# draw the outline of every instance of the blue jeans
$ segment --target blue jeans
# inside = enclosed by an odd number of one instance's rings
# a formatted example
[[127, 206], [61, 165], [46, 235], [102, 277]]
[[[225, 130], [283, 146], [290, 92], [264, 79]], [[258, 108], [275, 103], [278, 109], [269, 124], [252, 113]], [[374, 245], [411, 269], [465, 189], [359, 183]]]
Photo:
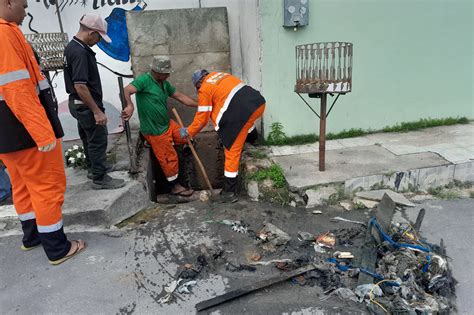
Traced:
[[5, 170], [6, 169], [2, 166], [0, 166], [0, 201], [2, 201], [9, 197], [11, 194], [11, 186], [9, 177]]

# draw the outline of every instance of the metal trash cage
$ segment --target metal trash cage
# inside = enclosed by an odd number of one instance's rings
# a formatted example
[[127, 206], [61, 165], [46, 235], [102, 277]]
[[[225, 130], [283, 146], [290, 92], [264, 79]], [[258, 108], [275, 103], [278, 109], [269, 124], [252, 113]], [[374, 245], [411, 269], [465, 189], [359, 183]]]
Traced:
[[321, 93], [346, 93], [351, 91], [352, 87], [352, 72], [353, 44], [346, 42], [320, 42], [322, 43], [305, 44], [296, 46], [296, 79], [295, 92], [312, 94]]
[[67, 33], [38, 33], [36, 34], [24, 34], [27, 40], [38, 55], [40, 59], [40, 65], [44, 71], [55, 71], [64, 68], [64, 51], [68, 43], [68, 37]]

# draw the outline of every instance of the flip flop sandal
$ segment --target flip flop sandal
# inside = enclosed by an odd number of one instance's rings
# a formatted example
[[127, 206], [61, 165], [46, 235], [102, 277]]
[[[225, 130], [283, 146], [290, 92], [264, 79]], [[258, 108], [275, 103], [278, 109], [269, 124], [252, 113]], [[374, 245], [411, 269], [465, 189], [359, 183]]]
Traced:
[[60, 259], [52, 261], [51, 260], [48, 262], [52, 265], [58, 265], [62, 263], [75, 256], [81, 252], [86, 248], [86, 244], [84, 242], [84, 247], [82, 248], [79, 247], [79, 242], [80, 241], [74, 240], [70, 242], [73, 242], [77, 244], [77, 245], [76, 249], [70, 254]]
[[29, 251], [40, 246], [41, 244], [40, 242], [39, 244], [31, 246], [32, 247], [26, 247], [25, 245], [21, 245], [20, 248], [23, 251]]

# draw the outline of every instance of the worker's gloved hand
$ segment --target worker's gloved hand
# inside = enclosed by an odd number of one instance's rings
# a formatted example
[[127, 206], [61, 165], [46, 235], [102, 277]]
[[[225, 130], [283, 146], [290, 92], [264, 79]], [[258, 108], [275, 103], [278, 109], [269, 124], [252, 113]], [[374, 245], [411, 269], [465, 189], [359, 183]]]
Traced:
[[185, 138], [189, 136], [189, 134], [187, 128], [183, 127], [179, 129], [179, 131], [181, 138]]

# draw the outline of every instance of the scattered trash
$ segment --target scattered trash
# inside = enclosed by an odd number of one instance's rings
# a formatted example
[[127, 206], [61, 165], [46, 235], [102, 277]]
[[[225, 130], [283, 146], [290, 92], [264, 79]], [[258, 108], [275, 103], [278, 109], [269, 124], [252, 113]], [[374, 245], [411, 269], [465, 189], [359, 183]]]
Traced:
[[322, 301], [323, 301], [327, 300], [330, 296], [335, 295], [337, 295], [342, 301], [350, 300], [354, 302], [359, 302], [359, 300], [356, 295], [351, 289], [347, 288], [337, 288], [329, 294], [320, 299]]
[[314, 247], [315, 252], [318, 253], [326, 253], [326, 250], [324, 248], [317, 244], [315, 244]]
[[314, 241], [314, 235], [308, 232], [300, 232], [302, 231], [298, 232], [298, 237], [300, 241]]
[[223, 224], [229, 226], [231, 226], [232, 230], [237, 232], [240, 233], [246, 234], [248, 231], [248, 225], [242, 222], [243, 221], [238, 221], [225, 219], [224, 220], [216, 221], [211, 220], [209, 221], [205, 221], [205, 223], [218, 223]]
[[341, 222], [339, 221], [353, 223], [357, 224], [366, 225], [366, 223], [359, 221], [351, 220], [347, 219], [337, 216], [338, 217], [334, 217], [330, 219], [331, 221], [336, 222]]
[[202, 202], [208, 202], [210, 198], [210, 192], [205, 190], [204, 190], [199, 193], [199, 200]]
[[261, 260], [261, 256], [258, 252], [254, 251], [250, 251], [252, 252], [247, 252], [245, 255], [248, 261], [251, 261], [256, 262]]
[[233, 225], [232, 226], [232, 230], [237, 232], [240, 233], [246, 234], [248, 231], [248, 227], [239, 222], [241, 221], [235, 221], [237, 222]]
[[181, 283], [182, 283], [183, 279], [179, 279], [171, 282], [171, 283], [164, 287], [164, 290], [167, 294], [159, 299], [158, 302], [159, 304], [163, 304], [168, 303], [173, 299], [173, 294]]
[[270, 242], [274, 245], [279, 246], [284, 245], [291, 240], [291, 237], [285, 232], [280, 229], [274, 225], [270, 223], [267, 223], [260, 232], [257, 233], [258, 238], [266, 242]]
[[181, 294], [189, 294], [191, 293], [190, 289], [198, 284], [197, 283], [197, 282], [193, 280], [186, 282], [182, 284], [178, 287], [177, 292]]
[[343, 252], [337, 251], [333, 253], [334, 257], [335, 257], [339, 259], [350, 259], [354, 258], [354, 255], [350, 252]]
[[359, 298], [359, 302], [363, 302], [365, 300], [369, 300], [373, 297], [379, 297], [383, 295], [383, 291], [382, 290], [378, 285], [374, 284], [363, 284], [365, 285], [360, 285], [356, 287], [355, 291], [355, 295]]
[[312, 214], [322, 214], [322, 211], [320, 210], [316, 210], [312, 211]]
[[321, 234], [316, 237], [316, 243], [322, 247], [333, 248], [335, 247], [336, 239], [334, 234], [328, 231], [328, 232]]
[[340, 205], [344, 210], [349, 211], [353, 210], [353, 206], [352, 203], [348, 202], [346, 202], [342, 201], [341, 203], [340, 201]]

